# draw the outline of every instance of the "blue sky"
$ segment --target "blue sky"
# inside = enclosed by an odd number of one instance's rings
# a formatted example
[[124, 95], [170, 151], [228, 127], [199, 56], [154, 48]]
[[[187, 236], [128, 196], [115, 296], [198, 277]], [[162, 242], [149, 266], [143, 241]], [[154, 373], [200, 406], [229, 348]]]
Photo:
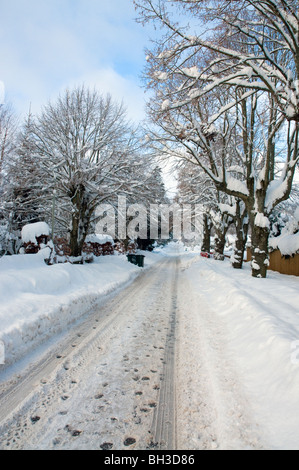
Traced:
[[103, 93], [110, 92], [115, 99], [124, 100], [131, 118], [137, 121], [144, 117], [144, 106], [145, 96], [140, 77], [145, 61], [144, 48], [149, 45], [149, 37], [153, 33], [134, 21], [136, 14], [132, 0], [0, 0], [0, 80], [5, 84], [5, 98], [12, 103], [18, 113], [25, 114], [31, 105], [34, 113], [38, 113], [43, 105], [57, 97], [66, 87], [71, 87], [84, 82], [87, 86], [95, 86]]

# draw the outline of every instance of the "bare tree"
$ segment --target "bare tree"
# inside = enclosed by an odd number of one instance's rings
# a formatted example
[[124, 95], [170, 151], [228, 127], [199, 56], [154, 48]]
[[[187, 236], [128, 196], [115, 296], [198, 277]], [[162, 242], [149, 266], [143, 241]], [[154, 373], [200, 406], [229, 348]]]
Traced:
[[[201, 168], [211, 180], [218, 190], [243, 202], [249, 218], [252, 230], [253, 262], [253, 276], [265, 277], [267, 272], [268, 258], [268, 241], [270, 230], [269, 218], [276, 206], [287, 199], [290, 195], [295, 169], [296, 156], [298, 152], [298, 129], [290, 121], [285, 128], [273, 119], [272, 100], [267, 101], [266, 96], [250, 96], [237, 103], [234, 111], [227, 111], [224, 118], [218, 119], [213, 126], [209, 126], [208, 108], [204, 107], [199, 99], [194, 106], [189, 105], [179, 110], [167, 110], [164, 115], [159, 114], [155, 121], [159, 128], [153, 135], [154, 146], [160, 147], [160, 152], [169, 158], [187, 161]], [[278, 175], [274, 170], [278, 162], [284, 162]], [[282, 147], [281, 142], [287, 142]], [[242, 209], [240, 215], [245, 214]]]
[[180, 201], [184, 203], [195, 204], [199, 207], [202, 207], [202, 222], [203, 234], [202, 251], [210, 253], [211, 245], [211, 235], [213, 230], [215, 235], [215, 259], [220, 260], [224, 260], [224, 251], [227, 232], [231, 225], [234, 224], [236, 228], [236, 237], [235, 250], [232, 259], [232, 264], [235, 269], [242, 269], [248, 233], [249, 220], [245, 204], [241, 201], [218, 191], [215, 185], [204, 171], [198, 166], [185, 161], [179, 171], [178, 182], [179, 180], [178, 188]]
[[43, 179], [38, 157], [35, 153], [35, 147], [33, 131], [33, 117], [30, 111], [20, 131], [16, 133], [14, 150], [6, 163], [4, 179], [4, 202], [3, 206], [6, 218], [9, 222], [11, 231], [20, 231], [25, 224], [37, 222], [46, 218], [47, 214], [47, 195], [43, 189]]
[[[186, 158], [201, 167], [211, 179], [219, 190], [244, 202], [252, 227], [253, 259], [252, 265], [254, 277], [266, 277], [268, 260], [269, 217], [275, 207], [289, 197], [299, 156], [298, 94], [296, 88], [298, 81], [298, 33], [298, 8], [296, 2], [251, 1], [235, 2], [177, 0], [170, 5], [167, 1], [135, 0], [143, 21], [156, 21], [165, 28], [165, 34], [148, 54], [148, 65], [146, 71], [146, 80], [156, 93], [156, 103], [150, 106], [151, 118], [160, 129], [156, 136], [163, 144], [165, 154]], [[181, 7], [190, 15], [189, 19], [213, 20], [212, 33], [204, 30], [204, 22], [200, 35], [190, 35], [191, 26], [183, 25], [184, 16], [180, 15], [177, 21], [171, 21], [171, 13], [178, 13], [176, 6]], [[284, 161], [284, 169], [276, 176], [274, 169], [278, 161]], [[278, 142], [284, 140], [284, 154], [280, 153]]]
[[[171, 106], [180, 106], [207, 93], [220, 85], [230, 85], [244, 88], [246, 94], [257, 91], [266, 91], [272, 95], [282, 114], [287, 120], [299, 122], [299, 91], [298, 87], [299, 69], [299, 21], [297, 0], [242, 0], [238, 2], [234, 0], [173, 0], [172, 5], [178, 6], [175, 11], [166, 0], [134, 0], [140, 15], [139, 21], [145, 22], [152, 21], [157, 22], [165, 28], [166, 34], [153, 51], [148, 53], [149, 70], [163, 81], [167, 77], [178, 75], [184, 77], [185, 82], [184, 86], [185, 96], [182, 98], [182, 86], [172, 88], [171, 92], [179, 92], [180, 96], [176, 102], [171, 101]], [[196, 64], [191, 68], [185, 65], [196, 55], [205, 56], [206, 66], [198, 68]], [[196, 34], [188, 24], [188, 19], [194, 22], [194, 18], [201, 22], [200, 34]], [[172, 20], [173, 16], [176, 20], [179, 14], [179, 21]], [[186, 16], [182, 15], [182, 8]]]
[[17, 120], [14, 112], [11, 105], [5, 104], [0, 106], [0, 173], [1, 173], [6, 162], [11, 156], [16, 144]]
[[54, 192], [54, 197], [59, 203], [62, 216], [59, 223], [69, 225], [70, 241], [72, 256], [76, 257], [81, 255], [83, 244], [91, 225], [95, 220], [97, 206], [105, 201], [110, 200], [119, 193], [141, 184], [140, 180], [136, 179], [136, 170], [142, 164], [138, 148], [140, 144], [137, 134], [128, 123], [126, 117], [126, 112], [122, 104], [115, 103], [110, 96], [102, 96], [98, 92], [89, 90], [82, 86], [71, 91], [67, 90], [55, 103], [47, 105], [35, 123], [35, 150], [39, 157], [49, 195]]
[[9, 177], [7, 179], [8, 169], [15, 152], [18, 128], [18, 121], [11, 105], [9, 104], [0, 105], [0, 250], [1, 256], [7, 252], [14, 253], [14, 247], [17, 246], [17, 235], [13, 231], [9, 223], [11, 214], [9, 210], [7, 213], [7, 205], [6, 194], [10, 186]]

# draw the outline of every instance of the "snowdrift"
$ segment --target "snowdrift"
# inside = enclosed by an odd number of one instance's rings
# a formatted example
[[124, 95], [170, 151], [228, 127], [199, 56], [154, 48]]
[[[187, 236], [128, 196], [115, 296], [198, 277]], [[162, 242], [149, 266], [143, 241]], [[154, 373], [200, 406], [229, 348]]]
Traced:
[[[43, 252], [35, 255], [27, 255], [7, 256], [0, 259], [0, 340], [5, 344], [5, 366], [10, 365], [21, 359], [26, 354], [67, 327], [90, 311], [104, 295], [109, 293], [131, 281], [140, 273], [140, 269], [127, 262], [126, 256], [116, 256], [102, 257], [93, 264], [89, 265], [80, 265], [62, 264], [51, 266], [45, 266]], [[150, 265], [159, 259], [159, 255], [146, 253], [146, 267]]]
[[272, 449], [298, 449], [299, 419], [298, 391], [299, 387], [299, 314], [298, 301], [299, 279], [291, 276], [284, 276], [270, 271], [267, 280], [254, 279], [250, 275], [250, 265], [245, 266], [243, 272], [237, 272], [232, 269], [228, 261], [223, 263], [195, 258], [189, 262], [188, 277], [200, 294], [204, 297], [211, 309], [212, 315], [211, 321], [225, 326], [220, 339], [227, 347], [231, 364], [237, 372], [244, 387], [256, 421], [259, 425], [268, 447]]

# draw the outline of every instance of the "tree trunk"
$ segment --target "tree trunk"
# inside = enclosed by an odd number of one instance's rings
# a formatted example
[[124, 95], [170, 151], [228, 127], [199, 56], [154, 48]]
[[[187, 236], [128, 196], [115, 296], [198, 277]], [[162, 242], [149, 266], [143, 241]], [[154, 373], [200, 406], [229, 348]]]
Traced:
[[269, 256], [268, 243], [269, 239], [270, 231], [268, 227], [262, 227], [254, 225], [252, 229], [252, 276], [256, 278], [266, 278], [269, 265]]
[[71, 256], [73, 257], [77, 257], [81, 256], [83, 244], [81, 248], [81, 243], [79, 243], [79, 229], [80, 219], [77, 214], [73, 214], [72, 217], [72, 223], [70, 233], [70, 244]]
[[209, 217], [208, 214], [204, 214], [203, 219], [203, 235], [202, 252], [206, 253], [210, 253], [211, 249], [211, 222]]
[[89, 230], [90, 226], [91, 217], [93, 212], [89, 206], [88, 198], [85, 193], [85, 189], [82, 185], [76, 189], [75, 193], [71, 199], [74, 208], [72, 216], [72, 221], [70, 233], [70, 241], [71, 257], [78, 257], [82, 256], [82, 252], [84, 243]]
[[89, 213], [85, 214], [81, 212], [80, 215], [76, 214], [72, 216], [72, 224], [70, 234], [70, 241], [71, 257], [81, 257], [84, 243], [89, 231], [90, 223], [90, 218]]
[[232, 265], [234, 269], [242, 269], [243, 265], [244, 255], [246, 247], [247, 237], [244, 240], [244, 236], [242, 232], [238, 232], [234, 252], [232, 259]]
[[216, 230], [215, 241], [215, 251], [214, 256], [215, 260], [222, 261], [225, 259], [224, 252], [226, 241], [226, 236], [227, 230], [223, 231]]
[[247, 241], [248, 236], [249, 224], [248, 216], [246, 211], [242, 213], [241, 205], [241, 201], [238, 201], [237, 203], [235, 224], [236, 226], [236, 231], [237, 235], [234, 253], [232, 259], [232, 265], [234, 269], [242, 269], [243, 267], [244, 254], [245, 252]]
[[220, 215], [213, 220], [213, 224], [215, 232], [215, 248], [214, 259], [220, 261], [224, 261], [225, 257], [224, 252], [226, 241], [226, 235], [230, 226], [234, 222], [231, 216], [225, 213], [221, 213]]

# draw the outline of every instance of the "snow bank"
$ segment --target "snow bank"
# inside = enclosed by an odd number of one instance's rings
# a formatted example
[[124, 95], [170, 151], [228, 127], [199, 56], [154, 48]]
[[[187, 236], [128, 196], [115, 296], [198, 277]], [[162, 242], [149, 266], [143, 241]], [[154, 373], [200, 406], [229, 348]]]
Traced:
[[[121, 255], [104, 257], [98, 259], [93, 265], [79, 265], [63, 264], [51, 266], [45, 266], [43, 254], [36, 255], [27, 255], [7, 256], [0, 259], [0, 340], [4, 342], [5, 348], [6, 366], [16, 362], [36, 347], [62, 330], [85, 314], [96, 305], [102, 296], [133, 280], [140, 272], [140, 268], [128, 263], [126, 257]], [[146, 253], [145, 266], [148, 267], [160, 259], [159, 255]]]
[[299, 312], [298, 301], [299, 279], [291, 276], [284, 276], [270, 271], [268, 279], [262, 280], [251, 278], [249, 265], [241, 272], [234, 271], [230, 266], [229, 262], [219, 263], [212, 260], [201, 260], [194, 256], [194, 263], [189, 262], [188, 278], [200, 292], [211, 308], [213, 318], [209, 319], [216, 324], [220, 322], [225, 325], [220, 340], [227, 344], [230, 362], [240, 377], [240, 382], [244, 385], [253, 416], [269, 448], [274, 449], [299, 449], [299, 416], [298, 392], [299, 388]]

